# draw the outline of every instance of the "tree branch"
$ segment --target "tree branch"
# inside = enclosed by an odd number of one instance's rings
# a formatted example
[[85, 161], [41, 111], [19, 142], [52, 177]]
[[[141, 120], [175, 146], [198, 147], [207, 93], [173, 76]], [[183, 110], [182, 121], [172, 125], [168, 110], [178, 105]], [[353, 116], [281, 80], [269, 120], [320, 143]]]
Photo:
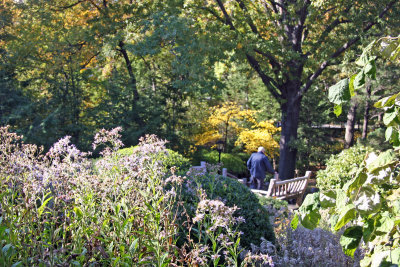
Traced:
[[87, 0], [78, 0], [78, 1], [69, 5], [65, 6], [56, 6], [55, 5], [56, 9], [51, 8], [52, 11], [63, 11], [63, 10], [71, 8], [77, 5], [86, 1]]
[[269, 76], [262, 71], [258, 61], [252, 56], [247, 53], [246, 52], [246, 56], [249, 63], [252, 67], [258, 74], [264, 83], [275, 98], [276, 99], [279, 101], [282, 97], [282, 96], [278, 91], [277, 89], [278, 87], [277, 83]]
[[268, 59], [274, 70], [274, 72], [277, 76], [278, 73], [281, 69], [281, 67], [277, 60], [270, 54], [262, 51], [258, 49], [254, 49], [255, 52], [263, 56]]
[[218, 15], [215, 11], [210, 8], [204, 7], [196, 6], [197, 8], [205, 10], [212, 14], [217, 20], [223, 23], [225, 23], [225, 20]]
[[245, 5], [242, 0], [236, 0], [236, 1], [239, 5], [248, 21], [247, 22], [249, 25], [253, 33], [258, 34], [258, 30], [256, 26], [253, 22], [251, 18], [248, 13], [247, 7]]
[[[322, 73], [329, 65], [332, 65], [331, 61], [339, 56], [345, 51], [361, 39], [361, 38], [362, 37], [358, 36], [347, 42], [342, 46], [335, 51], [327, 60], [325, 60], [313, 74], [309, 76], [306, 83], [299, 91], [296, 97], [296, 99], [298, 99], [304, 95], [306, 93], [313, 83]], [[399, 2], [397, 0], [393, 0], [388, 4], [378, 16], [380, 19], [385, 16], [385, 15], [393, 6], [396, 2]], [[375, 21], [377, 20], [369, 22], [364, 28], [363, 31], [364, 33], [371, 29], [371, 28], [379, 22]]]
[[92, 60], [93, 59], [98, 55], [101, 53], [99, 52], [97, 52], [91, 56], [86, 62], [80, 65], [81, 70], [82, 69], [86, 68], [87, 65], [90, 64], [90, 63]]
[[229, 15], [226, 10], [222, 2], [220, 1], [222, 0], [216, 0], [221, 10], [224, 15], [225, 19], [225, 24], [229, 25], [231, 29], [232, 30], [236, 30]]

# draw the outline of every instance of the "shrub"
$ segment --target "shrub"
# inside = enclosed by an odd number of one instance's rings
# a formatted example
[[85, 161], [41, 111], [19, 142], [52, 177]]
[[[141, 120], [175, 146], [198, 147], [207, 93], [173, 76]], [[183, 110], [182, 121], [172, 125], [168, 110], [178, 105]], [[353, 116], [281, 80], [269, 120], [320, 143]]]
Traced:
[[[178, 175], [180, 173], [186, 173], [189, 169], [191, 165], [190, 160], [186, 158], [177, 152], [174, 151], [170, 149], [166, 149], [166, 153], [162, 154], [162, 155], [160, 159], [163, 163], [163, 166], [168, 169], [172, 167], [176, 167]], [[126, 148], [118, 150], [118, 154], [122, 156], [128, 156], [133, 154], [136, 147], [128, 147], [130, 148]]]
[[[195, 205], [198, 200], [192, 196], [200, 188], [204, 190], [208, 199], [214, 199], [223, 201], [228, 206], [236, 206], [240, 209], [236, 210], [235, 216], [242, 216], [246, 221], [240, 225], [238, 230], [244, 233], [241, 238], [240, 244], [244, 247], [249, 248], [251, 243], [259, 243], [262, 237], [274, 243], [275, 238], [272, 226], [270, 222], [267, 210], [259, 203], [258, 199], [247, 187], [236, 180], [218, 175], [213, 174], [199, 175], [193, 175], [189, 174], [189, 178], [187, 182], [191, 183], [193, 182], [196, 184], [188, 184], [182, 188], [186, 188], [183, 198], [185, 203]], [[191, 207], [188, 207], [188, 211], [190, 212]]]
[[[128, 157], [116, 154], [122, 144], [119, 140], [119, 128], [110, 131], [102, 130], [95, 136], [94, 149], [99, 145], [105, 148], [99, 153], [103, 156], [94, 163], [87, 157], [89, 153], [83, 153], [70, 143], [70, 137], [66, 137], [55, 143], [47, 154], [41, 154], [42, 150], [34, 145], [23, 144], [20, 137], [8, 132], [8, 127], [0, 129], [0, 266], [183, 266], [188, 263], [192, 266], [207, 266], [213, 261], [216, 267], [219, 260], [231, 266], [238, 266], [239, 247], [237, 226], [243, 219], [234, 215], [238, 207], [229, 207], [220, 201], [209, 200], [203, 196], [194, 206], [196, 218], [187, 217], [186, 232], [196, 229], [205, 238], [196, 240], [191, 239], [181, 247], [177, 246], [179, 228], [177, 218], [182, 215], [181, 202], [178, 198], [184, 178], [172, 174], [167, 178], [163, 161], [166, 157], [165, 141], [152, 136], [141, 139], [139, 144]], [[206, 247], [211, 239], [213, 247]]]
[[[223, 168], [227, 168], [227, 169], [230, 173], [239, 174], [243, 174], [247, 172], [246, 162], [243, 161], [240, 156], [225, 153], [221, 153], [221, 163], [223, 163]], [[203, 150], [202, 149], [200, 158], [208, 163], [213, 164], [218, 164], [219, 154], [216, 150], [212, 151]]]
[[[283, 223], [281, 229], [281, 234], [277, 235], [277, 246], [264, 239], [259, 246], [252, 246], [251, 252], [255, 254], [270, 255], [275, 266], [333, 266], [337, 267], [352, 266], [359, 266], [359, 262], [363, 255], [363, 251], [359, 249], [357, 251], [354, 259], [345, 255], [339, 241], [339, 236], [327, 231], [317, 228], [310, 230], [302, 227], [292, 230], [288, 223]], [[271, 266], [266, 264], [260, 264], [256, 266]]]
[[345, 183], [351, 179], [362, 163], [365, 157], [367, 152], [371, 152], [374, 150], [368, 146], [357, 145], [345, 150], [340, 153], [336, 155], [331, 156], [326, 163], [327, 167], [325, 170], [321, 170], [317, 172], [317, 186], [322, 190], [326, 190], [338, 188], [342, 188]]

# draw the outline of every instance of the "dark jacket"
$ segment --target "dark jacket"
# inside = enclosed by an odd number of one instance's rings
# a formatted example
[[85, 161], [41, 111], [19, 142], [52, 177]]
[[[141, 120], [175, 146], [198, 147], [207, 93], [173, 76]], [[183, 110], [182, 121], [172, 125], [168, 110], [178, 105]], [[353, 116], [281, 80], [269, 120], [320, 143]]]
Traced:
[[255, 178], [264, 179], [266, 175], [266, 171], [272, 174], [275, 172], [267, 156], [265, 156], [263, 152], [258, 152], [252, 154], [247, 162], [247, 167], [250, 172], [251, 176]]

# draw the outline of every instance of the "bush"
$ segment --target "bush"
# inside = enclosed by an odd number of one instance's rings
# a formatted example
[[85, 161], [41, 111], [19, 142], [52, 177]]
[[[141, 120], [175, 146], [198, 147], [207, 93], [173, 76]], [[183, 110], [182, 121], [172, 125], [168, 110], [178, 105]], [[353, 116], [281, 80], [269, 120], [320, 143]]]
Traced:
[[258, 200], [261, 205], [264, 206], [268, 206], [273, 207], [273, 208], [278, 210], [282, 208], [287, 208], [288, 206], [288, 202], [284, 200], [280, 200], [272, 197], [266, 197], [257, 195]]
[[[190, 160], [186, 158], [177, 152], [174, 151], [170, 149], [166, 149], [166, 153], [162, 155], [161, 159], [165, 168], [169, 169], [172, 167], [176, 167], [178, 175], [180, 173], [186, 173], [189, 169], [191, 165]], [[135, 147], [131, 147], [118, 150], [118, 154], [122, 156], [128, 156], [133, 154], [134, 153], [134, 149], [137, 148], [136, 145]]]
[[[228, 207], [236, 206], [240, 209], [236, 210], [235, 216], [240, 216], [244, 218], [245, 222], [239, 225], [239, 231], [243, 232], [240, 243], [244, 248], [249, 248], [251, 243], [256, 244], [260, 243], [262, 237], [272, 242], [275, 242], [275, 237], [272, 225], [270, 224], [268, 212], [259, 202], [257, 196], [250, 191], [246, 186], [234, 179], [211, 174], [204, 175], [189, 175], [189, 178], [187, 182], [191, 183], [193, 181], [196, 185], [204, 190], [208, 199], [222, 200]], [[183, 197], [184, 202], [196, 206], [197, 199], [193, 198], [193, 192], [198, 191], [198, 188], [193, 188], [190, 184], [185, 186], [187, 187]], [[190, 211], [190, 206], [187, 210]]]
[[345, 150], [340, 153], [336, 155], [332, 155], [328, 160], [326, 164], [327, 168], [325, 170], [321, 170], [317, 172], [317, 186], [322, 190], [326, 190], [338, 188], [342, 188], [344, 184], [348, 181], [352, 179], [353, 175], [359, 168], [363, 161], [365, 157], [367, 152], [371, 152], [374, 150], [368, 146], [357, 145]]
[[[225, 153], [221, 153], [221, 163], [223, 163], [223, 168], [227, 168], [227, 170], [231, 173], [237, 174], [238, 175], [243, 174], [247, 172], [246, 162], [242, 160], [240, 156]], [[219, 154], [216, 150], [212, 151], [202, 150], [201, 153], [201, 157], [200, 155], [201, 160], [211, 164], [218, 164]]]
[[[206, 199], [204, 193], [193, 206], [195, 217], [187, 217], [183, 226], [186, 235], [196, 232], [197, 241], [190, 238], [181, 246], [177, 246], [179, 239], [179, 217], [184, 215], [179, 197], [184, 179], [173, 174], [167, 177], [163, 161], [168, 153], [165, 147], [165, 142], [152, 135], [141, 139], [139, 145], [127, 156], [118, 155], [117, 151], [122, 143], [119, 140], [120, 127], [110, 131], [102, 130], [95, 136], [94, 149], [98, 146], [105, 147], [100, 153], [101, 157], [94, 163], [88, 157], [89, 153], [83, 153], [70, 143], [70, 137], [61, 138], [46, 154], [42, 154], [42, 150], [34, 145], [24, 144], [18, 136], [8, 132], [8, 127], [0, 129], [0, 266], [161, 266], [208, 266], [213, 262], [217, 267], [219, 259], [230, 266], [238, 266], [239, 248], [237, 225], [243, 222], [242, 218], [234, 216], [237, 210], [235, 206], [227, 207], [222, 201]], [[241, 193], [236, 190], [229, 190], [231, 183], [224, 183], [227, 188], [224, 192]], [[223, 195], [227, 199], [226, 203], [237, 203], [228, 195]], [[215, 190], [211, 191], [220, 194], [215, 182]], [[247, 208], [242, 206], [242, 212], [247, 213]], [[187, 179], [186, 185], [195, 181]]]

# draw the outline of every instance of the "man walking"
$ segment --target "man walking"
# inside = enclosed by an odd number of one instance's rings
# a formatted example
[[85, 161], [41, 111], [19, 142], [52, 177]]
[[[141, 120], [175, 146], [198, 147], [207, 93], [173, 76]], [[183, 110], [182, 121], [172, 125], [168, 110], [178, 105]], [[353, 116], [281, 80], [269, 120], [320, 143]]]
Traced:
[[257, 189], [261, 189], [262, 184], [264, 184], [264, 180], [266, 176], [266, 172], [268, 172], [272, 174], [277, 174], [277, 173], [273, 168], [268, 158], [265, 154], [265, 150], [264, 147], [259, 147], [257, 153], [252, 154], [247, 162], [247, 167], [250, 172], [252, 178], [256, 179], [257, 183]]

